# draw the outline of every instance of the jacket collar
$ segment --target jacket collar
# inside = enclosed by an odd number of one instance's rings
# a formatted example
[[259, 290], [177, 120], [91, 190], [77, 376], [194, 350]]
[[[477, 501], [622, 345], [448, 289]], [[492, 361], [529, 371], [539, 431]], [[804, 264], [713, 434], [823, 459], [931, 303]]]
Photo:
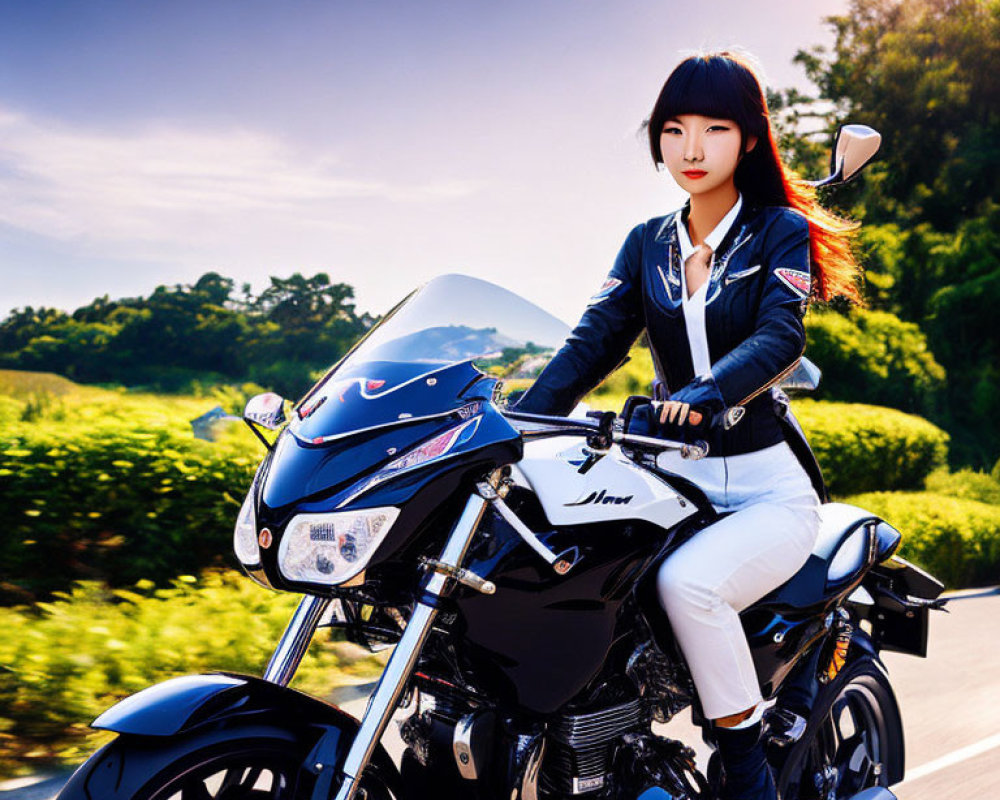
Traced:
[[[718, 295], [722, 286], [722, 277], [725, 272], [730, 256], [751, 237], [751, 224], [761, 210], [760, 206], [745, 199], [741, 197], [741, 202], [734, 218], [718, 243], [708, 286], [706, 304], [710, 304]], [[667, 247], [667, 263], [659, 267], [661, 280], [667, 295], [673, 303], [681, 303], [682, 285], [681, 277], [682, 261], [679, 227], [684, 226], [690, 211], [690, 199], [682, 208], [664, 217], [653, 239]]]

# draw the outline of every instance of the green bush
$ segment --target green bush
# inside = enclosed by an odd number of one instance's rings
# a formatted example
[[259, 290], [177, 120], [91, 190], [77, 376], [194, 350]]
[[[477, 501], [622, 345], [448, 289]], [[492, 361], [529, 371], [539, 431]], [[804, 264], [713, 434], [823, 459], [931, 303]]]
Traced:
[[891, 409], [866, 405], [823, 402], [809, 399], [796, 400], [793, 407], [822, 468], [829, 490], [834, 494], [881, 490], [922, 489], [927, 475], [946, 462], [948, 434], [922, 418]]
[[[92, 582], [80, 582], [53, 602], [30, 608], [0, 608], [0, 624], [5, 632], [0, 641], [0, 775], [56, 761], [67, 763], [79, 761], [109, 736], [88, 729], [91, 720], [116, 701], [149, 685], [178, 675], [217, 670], [261, 674], [299, 598], [265, 590], [233, 571], [176, 579], [171, 587], [158, 590], [147, 580], [127, 590], [109, 591]], [[356, 647], [321, 635], [309, 650], [292, 686], [307, 692], [325, 696], [336, 685], [374, 675], [380, 668], [378, 660]]]
[[949, 472], [945, 470], [937, 470], [929, 475], [926, 484], [926, 489], [931, 492], [1000, 506], [1000, 480], [989, 474], [966, 468], [956, 472]]
[[878, 514], [903, 533], [900, 555], [927, 570], [951, 589], [1000, 583], [1000, 507], [967, 499], [956, 498], [930, 492], [876, 492], [847, 497], [844, 501], [859, 506]]
[[234, 519], [262, 451], [247, 430], [235, 426], [217, 443], [194, 439], [188, 422], [214, 404], [211, 399], [143, 395], [78, 387], [72, 391], [0, 403], [0, 489], [5, 517], [5, 531], [0, 540], [0, 602], [23, 602], [67, 586], [74, 579], [98, 579], [122, 586], [143, 578], [164, 580], [214, 564], [232, 564], [231, 537]]
[[945, 383], [945, 371], [937, 362], [928, 347], [926, 337], [916, 324], [903, 321], [889, 312], [855, 309], [846, 315], [829, 310], [812, 309], [806, 319], [807, 356], [823, 370], [823, 376], [816, 398], [884, 405], [915, 413], [927, 414], [934, 410]]

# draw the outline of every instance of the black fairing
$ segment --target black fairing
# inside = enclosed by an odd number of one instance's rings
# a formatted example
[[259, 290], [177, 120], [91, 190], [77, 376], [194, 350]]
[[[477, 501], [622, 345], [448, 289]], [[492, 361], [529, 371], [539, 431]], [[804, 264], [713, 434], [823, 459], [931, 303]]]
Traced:
[[509, 499], [529, 526], [539, 532], [539, 538], [557, 552], [576, 546], [583, 557], [567, 575], [559, 576], [530, 550], [500, 516], [489, 513], [482, 526], [482, 534], [467, 563], [469, 569], [492, 580], [498, 588], [494, 596], [464, 590], [456, 594], [457, 619], [454, 631], [456, 646], [473, 671], [482, 692], [533, 714], [550, 714], [569, 702], [600, 672], [617, 635], [634, 629], [635, 619], [621, 620], [618, 613], [639, 579], [652, 564], [669, 536], [667, 531], [646, 522], [593, 524], [551, 530], [532, 495], [514, 490]]
[[[406, 544], [445, 503], [456, 497], [468, 498], [476, 482], [500, 465], [517, 462], [522, 456], [522, 439], [489, 401], [496, 383], [466, 362], [435, 372], [435, 386], [427, 387], [425, 377], [404, 387], [407, 406], [416, 409], [415, 415], [431, 413], [429, 404], [434, 404], [437, 416], [371, 431], [363, 431], [318, 444], [307, 443], [287, 429], [283, 432], [259, 472], [256, 509], [258, 529], [268, 528], [272, 536], [272, 546], [261, 550], [262, 571], [273, 588], [328, 595], [336, 588], [320, 584], [286, 581], [278, 569], [277, 556], [285, 529], [295, 515], [391, 506], [401, 509], [399, 516], [368, 565], [375, 568], [386, 559], [409, 559], [412, 572], [416, 565]], [[477, 420], [474, 433], [440, 460], [398, 475], [359, 494], [366, 481], [398, 456], [468, 419]], [[410, 393], [423, 395], [430, 392], [431, 396], [409, 401]], [[444, 400], [444, 409], [453, 408], [453, 413], [439, 413]]]

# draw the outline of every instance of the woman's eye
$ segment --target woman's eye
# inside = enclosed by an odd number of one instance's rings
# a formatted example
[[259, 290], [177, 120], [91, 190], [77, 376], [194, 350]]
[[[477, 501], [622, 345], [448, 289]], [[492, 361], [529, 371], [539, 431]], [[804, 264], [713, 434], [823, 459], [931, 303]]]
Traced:
[[726, 131], [730, 130], [729, 126], [723, 125], [714, 125], [709, 127], [708, 131]]
[[663, 134], [668, 134], [672, 135], [681, 133], [680, 129], [676, 127], [667, 127], [663, 129]]

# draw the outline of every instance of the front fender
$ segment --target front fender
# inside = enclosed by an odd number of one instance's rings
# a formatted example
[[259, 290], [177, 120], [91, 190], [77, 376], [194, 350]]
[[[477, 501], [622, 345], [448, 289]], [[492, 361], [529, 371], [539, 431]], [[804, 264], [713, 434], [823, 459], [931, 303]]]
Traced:
[[174, 736], [188, 733], [209, 724], [239, 719], [247, 721], [263, 721], [275, 726], [297, 729], [307, 726], [332, 726], [354, 734], [360, 724], [357, 719], [338, 708], [312, 697], [253, 676], [225, 673], [214, 673], [178, 677], [150, 687], [126, 698], [103, 713], [92, 723], [91, 727], [127, 734], [150, 736]]
[[[308, 769], [330, 783], [335, 777], [361, 724], [358, 719], [340, 709], [315, 698], [252, 676], [227, 673], [216, 673], [173, 678], [128, 697], [100, 715], [90, 726], [124, 735], [118, 742], [143, 742], [141, 747], [112, 749], [108, 755], [96, 754], [76, 772], [62, 797], [112, 797], [112, 793], [101, 790], [95, 796], [89, 783], [112, 774], [119, 785], [126, 766], [143, 779], [197, 747], [229, 740], [264, 735], [285, 737], [305, 743], [304, 762]], [[379, 744], [372, 756], [371, 766], [397, 797], [401, 796], [399, 773], [385, 749]], [[101, 768], [107, 758], [122, 761], [114, 771]]]

